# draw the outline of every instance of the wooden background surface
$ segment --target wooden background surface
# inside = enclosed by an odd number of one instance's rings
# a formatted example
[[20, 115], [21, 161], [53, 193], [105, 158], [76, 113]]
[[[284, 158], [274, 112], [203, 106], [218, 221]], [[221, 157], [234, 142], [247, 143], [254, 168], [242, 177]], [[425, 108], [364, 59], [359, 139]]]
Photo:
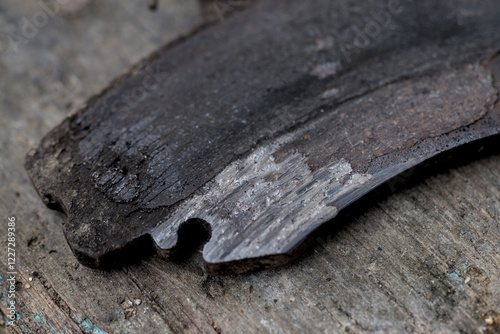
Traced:
[[[10, 45], [9, 36], [23, 36], [23, 27], [40, 16], [40, 3], [28, 0], [3, 0], [0, 6], [0, 217], [1, 240], [0, 278], [0, 333], [161, 333], [176, 332], [239, 333], [252, 331], [281, 333], [296, 332], [457, 332], [494, 333], [500, 331], [500, 154], [492, 154], [475, 161], [472, 155], [468, 163], [437, 170], [424, 178], [409, 172], [400, 179], [413, 178], [419, 181], [394, 192], [391, 184], [387, 185], [383, 196], [371, 196], [349, 213], [337, 217], [309, 252], [290, 266], [235, 276], [210, 276], [204, 271], [200, 253], [182, 261], [164, 261], [154, 256], [124, 268], [102, 271], [86, 268], [76, 261], [62, 234], [63, 216], [46, 208], [32, 186], [23, 167], [25, 154], [53, 127], [88, 98], [105, 87], [107, 83], [156, 48], [200, 26], [218, 10], [228, 12], [227, 4], [219, 1], [207, 11], [195, 0], [184, 1], [162, 0], [158, 12], [149, 12], [144, 0], [100, 1], [71, 0], [36, 30], [27, 30], [17, 51]], [[17, 218], [17, 322], [15, 327], [6, 327], [6, 241], [7, 219], [10, 215]]]

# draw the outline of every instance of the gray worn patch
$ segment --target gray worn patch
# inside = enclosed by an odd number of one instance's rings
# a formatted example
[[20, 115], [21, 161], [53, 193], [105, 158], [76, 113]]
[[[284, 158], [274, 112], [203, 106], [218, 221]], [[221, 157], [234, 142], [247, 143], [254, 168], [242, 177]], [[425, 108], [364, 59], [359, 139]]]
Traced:
[[207, 263], [224, 262], [289, 252], [307, 233], [335, 216], [338, 211], [337, 207], [329, 204], [339, 197], [370, 180], [372, 175], [352, 173], [351, 165], [346, 160], [341, 159], [313, 172], [305, 162], [305, 155], [291, 152], [277, 161], [273, 155], [279, 148], [295, 136], [289, 135], [257, 149], [248, 156], [231, 164], [195, 196], [181, 204], [170, 217], [159, 225], [151, 234], [157, 245], [163, 251], [173, 248], [177, 242], [177, 232], [180, 225], [190, 219], [196, 218], [205, 220], [212, 226], [212, 237], [204, 247], [203, 254]]

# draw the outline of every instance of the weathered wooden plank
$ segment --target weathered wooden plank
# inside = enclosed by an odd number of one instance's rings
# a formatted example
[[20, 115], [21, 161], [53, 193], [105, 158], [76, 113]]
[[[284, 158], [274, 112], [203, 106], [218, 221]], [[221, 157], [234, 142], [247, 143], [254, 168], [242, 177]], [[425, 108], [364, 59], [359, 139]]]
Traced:
[[[444, 2], [439, 5], [378, 1], [375, 9], [366, 7], [359, 17], [341, 15], [339, 4], [319, 0], [307, 3], [268, 1], [159, 52], [103, 92], [45, 137], [37, 150], [30, 153], [26, 165], [38, 190], [48, 205], [58, 207], [69, 216], [64, 228], [68, 242], [80, 261], [91, 266], [100, 266], [129, 244], [150, 235], [162, 255], [169, 255], [178, 245], [178, 230], [186, 221], [201, 222], [211, 230], [211, 237], [202, 252], [211, 270], [242, 270], [283, 263], [296, 256], [304, 240], [321, 225], [358, 198], [402, 171], [456, 146], [499, 133], [500, 124], [491, 110], [497, 98], [491, 75], [481, 64], [500, 49], [498, 16], [500, 8], [491, 2], [465, 2], [458, 8], [454, 2]], [[353, 34], [345, 26], [349, 23], [364, 27], [364, 32], [355, 29]], [[382, 28], [391, 32], [378, 39], [370, 41]], [[421, 20], [422, 7], [432, 12], [425, 22]], [[476, 14], [462, 16], [464, 8]], [[457, 14], [461, 16], [462, 26], [456, 24]], [[353, 47], [364, 48], [357, 56]], [[236, 269], [235, 262], [245, 263]]]
[[[71, 333], [75, 332], [142, 333], [167, 333], [179, 331], [237, 333], [260, 332], [289, 333], [300, 332], [339, 333], [347, 332], [441, 332], [498, 333], [500, 294], [499, 230], [500, 218], [500, 156], [497, 154], [472, 162], [473, 153], [464, 156], [465, 165], [452, 167], [447, 163], [438, 170], [434, 167], [424, 168], [431, 176], [419, 176], [422, 169], [404, 173], [384, 187], [390, 195], [375, 194], [348, 213], [340, 214], [321, 236], [313, 250], [300, 260], [289, 266], [242, 275], [213, 277], [204, 272], [202, 257], [197, 254], [186, 261], [167, 261], [154, 257], [120, 269], [101, 271], [79, 265], [66, 243], [61, 228], [65, 217], [43, 206], [22, 166], [26, 152], [65, 116], [68, 102], [83, 100], [121, 71], [155, 44], [151, 42], [175, 33], [175, 28], [163, 27], [161, 31], [137, 28], [137, 21], [156, 19], [162, 24], [179, 24], [184, 14], [192, 25], [194, 16], [187, 15], [188, 1], [169, 3], [161, 0], [160, 17], [141, 11], [142, 1], [119, 1], [124, 6], [134, 6], [135, 10], [127, 11], [113, 3], [114, 10], [106, 9], [111, 2], [99, 1], [77, 16], [64, 16], [48, 26], [14, 58], [1, 55], [0, 60], [0, 113], [2, 117], [0, 126], [0, 229], [6, 229], [5, 217], [15, 215], [18, 220], [18, 327], [8, 329], [8, 333]], [[2, 29], [7, 15], [12, 23], [37, 11], [37, 2], [26, 0], [6, 1], [1, 2]], [[394, 188], [410, 175], [417, 178], [412, 187], [393, 193]], [[5, 331], [6, 298], [0, 298], [0, 332]], [[80, 57], [73, 57], [71, 50], [79, 50], [83, 41], [96, 42], [85, 47], [99, 52], [81, 53]], [[346, 1], [340, 12], [356, 16], [359, 6], [350, 7]], [[59, 59], [53, 75], [42, 70], [50, 67], [44, 61]], [[96, 27], [122, 33], [124, 24], [128, 26], [123, 35], [96, 32]], [[0, 276], [4, 273], [5, 256], [0, 258]], [[7, 244], [0, 231], [0, 245], [4, 250]], [[117, 56], [117, 48], [127, 55], [127, 60]], [[0, 279], [0, 291], [5, 292], [5, 282]], [[172, 9], [176, 3], [183, 14]], [[77, 74], [80, 82], [70, 78]], [[76, 39], [73, 31], [80, 32]]]

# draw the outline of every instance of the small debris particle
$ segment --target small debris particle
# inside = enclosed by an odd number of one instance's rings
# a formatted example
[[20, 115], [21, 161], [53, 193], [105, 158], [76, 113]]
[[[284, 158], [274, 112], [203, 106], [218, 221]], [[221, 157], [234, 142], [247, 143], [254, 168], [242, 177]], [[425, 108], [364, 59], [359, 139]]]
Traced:
[[463, 282], [466, 284], [470, 281], [470, 277], [466, 277], [465, 281]]
[[127, 298], [125, 300], [124, 298], [122, 302], [121, 303], [122, 307], [125, 308], [131, 307], [133, 304], [133, 302]]
[[325, 91], [321, 94], [321, 99], [328, 99], [337, 96], [339, 94], [340, 90], [336, 88], [332, 88]]
[[32, 286], [28, 283], [26, 283], [25, 286], [26, 289], [30, 289], [31, 287]]
[[486, 318], [485, 320], [486, 324], [491, 325], [493, 325], [494, 321], [493, 317], [489, 316], [491, 317]]
[[135, 305], [139, 306], [142, 302], [142, 300], [140, 299], [135, 299], [134, 301]]
[[29, 277], [28, 280], [31, 281], [33, 280], [33, 277]]
[[308, 140], [309, 139], [309, 135], [307, 134], [305, 134], [304, 137], [305, 140]]
[[333, 39], [330, 37], [325, 37], [327, 38], [320, 39], [316, 39], [314, 42], [314, 46], [316, 51], [319, 51], [328, 49], [332, 47], [333, 45]]
[[148, 5], [148, 7], [151, 9], [149, 10], [156, 11], [158, 8], [158, 0], [149, 0]]
[[314, 67], [312, 71], [312, 75], [314, 75], [321, 79], [324, 79], [330, 76], [337, 74], [337, 73], [340, 68], [340, 62], [328, 62], [326, 63], [318, 64]]

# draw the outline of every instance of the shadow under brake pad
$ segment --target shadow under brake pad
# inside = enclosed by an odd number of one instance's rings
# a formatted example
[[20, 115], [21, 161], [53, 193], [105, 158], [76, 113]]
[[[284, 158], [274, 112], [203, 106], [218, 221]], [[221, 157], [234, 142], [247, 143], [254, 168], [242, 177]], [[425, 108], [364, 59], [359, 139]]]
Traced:
[[336, 216], [339, 211], [391, 177], [448, 149], [500, 133], [497, 82], [499, 63], [496, 53], [500, 48], [500, 9], [497, 0], [427, 1], [275, 1], [269, 0], [164, 48], [134, 68], [50, 132], [27, 157], [26, 168], [45, 203], [68, 214], [64, 229], [68, 243], [80, 261], [91, 266], [103, 266], [107, 257], [135, 241], [150, 238], [161, 255], [167, 256], [177, 247], [179, 227], [188, 221], [208, 225], [212, 235], [203, 248], [203, 257], [212, 271], [241, 271], [285, 263], [299, 254], [306, 239], [322, 224]]

